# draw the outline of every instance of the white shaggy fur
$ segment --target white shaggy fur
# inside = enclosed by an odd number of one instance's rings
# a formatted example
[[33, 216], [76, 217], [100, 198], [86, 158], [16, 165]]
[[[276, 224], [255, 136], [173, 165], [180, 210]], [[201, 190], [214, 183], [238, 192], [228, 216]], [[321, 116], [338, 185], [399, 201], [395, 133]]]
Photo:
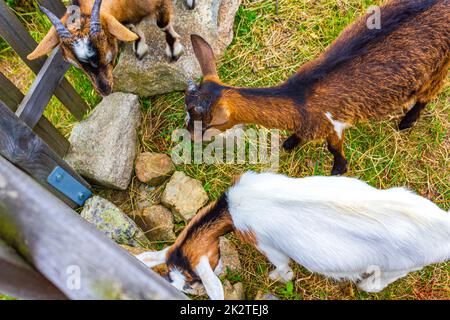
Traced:
[[345, 177], [310, 177], [299, 179], [268, 173], [259, 174], [248, 172], [241, 177], [238, 183], [227, 192], [230, 212], [235, 228], [241, 231], [252, 231], [256, 236], [258, 247], [277, 268], [269, 276], [286, 281], [291, 279], [293, 275], [288, 263], [291, 258], [312, 272], [316, 272], [336, 279], [346, 279], [357, 281], [360, 288], [372, 292], [380, 291], [390, 283], [412, 271], [418, 270], [429, 264], [450, 260], [450, 215], [428, 200], [402, 188], [379, 190], [359, 180]]
[[[378, 292], [394, 281], [429, 264], [450, 260], [450, 213], [444, 211], [430, 201], [403, 188], [379, 190], [357, 179], [344, 177], [310, 177], [298, 179], [270, 173], [258, 174], [247, 171], [227, 193], [228, 207], [236, 231], [253, 232], [259, 250], [274, 264], [275, 268], [268, 276], [273, 280], [290, 281], [295, 276], [289, 264], [291, 258], [311, 271], [340, 280], [346, 279], [356, 281], [359, 288], [369, 292]], [[213, 273], [206, 251], [195, 269], [211, 299], [223, 299], [223, 289], [218, 277], [221, 267], [221, 261]], [[136, 257], [150, 267], [164, 263], [168, 248], [158, 252], [148, 252]], [[190, 291], [181, 272], [176, 267], [170, 270], [173, 286], [186, 292]]]
[[94, 56], [95, 54], [94, 50], [92, 49], [92, 45], [89, 38], [85, 37], [76, 41], [73, 47], [74, 53], [78, 59], [79, 60], [83, 62], [88, 62], [90, 58]]

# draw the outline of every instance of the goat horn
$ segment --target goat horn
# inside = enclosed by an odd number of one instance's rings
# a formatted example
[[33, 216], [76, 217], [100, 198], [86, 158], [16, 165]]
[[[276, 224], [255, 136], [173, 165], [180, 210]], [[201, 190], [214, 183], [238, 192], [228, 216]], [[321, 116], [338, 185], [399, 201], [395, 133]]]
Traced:
[[100, 10], [102, 2], [102, 0], [95, 0], [92, 10], [91, 14], [90, 23], [90, 35], [94, 35], [100, 32], [101, 31], [100, 16]]
[[188, 80], [188, 84], [187, 91], [191, 93], [196, 91], [197, 90], [197, 86], [195, 82], [191, 79]]
[[68, 39], [72, 37], [71, 33], [70, 33], [57, 16], [43, 6], [39, 5], [40, 9], [49, 19], [54, 26], [57, 32], [61, 39]]

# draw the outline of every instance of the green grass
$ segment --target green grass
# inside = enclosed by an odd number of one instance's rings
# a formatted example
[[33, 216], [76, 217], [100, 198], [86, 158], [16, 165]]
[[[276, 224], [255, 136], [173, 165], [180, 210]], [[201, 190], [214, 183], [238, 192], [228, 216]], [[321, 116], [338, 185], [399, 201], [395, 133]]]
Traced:
[[[334, 40], [346, 25], [365, 12], [365, 7], [382, 1], [352, 0], [280, 0], [279, 12], [276, 16], [274, 1], [261, 1], [243, 0], [235, 21], [235, 39], [219, 62], [219, 72], [222, 80], [232, 85], [247, 86], [267, 86], [276, 84], [284, 80], [306, 62], [312, 60]], [[405, 186], [432, 200], [446, 210], [450, 207], [450, 89], [447, 82], [446, 88], [429, 107], [413, 129], [402, 132], [395, 130], [398, 120], [363, 123], [347, 131], [345, 148], [350, 170], [348, 175], [363, 179], [375, 187], [386, 188], [398, 186]], [[300, 266], [294, 264], [295, 280], [285, 285], [272, 282], [267, 276], [272, 267], [262, 255], [249, 245], [241, 244], [231, 235], [230, 240], [237, 244], [243, 268], [243, 272], [226, 274], [231, 282], [242, 281], [246, 288], [248, 298], [254, 298], [258, 291], [269, 292], [283, 299], [450, 299], [450, 264], [446, 263], [427, 267], [396, 282], [379, 294], [369, 294], [358, 291], [354, 285], [341, 284], [309, 272]], [[140, 141], [140, 151], [153, 151], [169, 153], [173, 145], [170, 139], [171, 131], [183, 127], [184, 115], [183, 93], [171, 93], [166, 95], [141, 99], [144, 120], [139, 137]], [[290, 154], [281, 153], [280, 172], [295, 177], [326, 174], [330, 171], [332, 163], [330, 155], [322, 143], [309, 142]], [[229, 185], [233, 176], [249, 169], [258, 170], [262, 168], [257, 165], [202, 165], [183, 165], [176, 168], [201, 181], [212, 199], [217, 198]], [[26, 68], [0, 41], [1, 68], [8, 67], [8, 76], [26, 90], [34, 76], [25, 72]], [[101, 190], [101, 194], [111, 199], [128, 213], [132, 212], [136, 206], [139, 182], [134, 178], [129, 190], [125, 192]], [[75, 122], [56, 99], [52, 101], [45, 113], [55, 125], [67, 135]], [[100, 100], [85, 76], [77, 70], [71, 69], [67, 77], [92, 107]], [[42, 38], [49, 24], [42, 16], [34, 12], [21, 16], [38, 40]], [[162, 189], [155, 190], [154, 198], [156, 202]], [[177, 223], [176, 232], [181, 231], [185, 224]]]

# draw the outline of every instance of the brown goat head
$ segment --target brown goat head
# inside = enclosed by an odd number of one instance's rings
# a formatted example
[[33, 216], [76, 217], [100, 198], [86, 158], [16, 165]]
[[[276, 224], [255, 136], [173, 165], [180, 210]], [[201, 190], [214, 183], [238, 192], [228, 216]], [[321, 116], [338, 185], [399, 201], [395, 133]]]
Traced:
[[200, 36], [193, 34], [191, 40], [196, 57], [201, 67], [203, 75], [203, 81], [200, 86], [196, 85], [191, 79], [189, 82], [185, 97], [185, 103], [187, 114], [186, 125], [195, 141], [200, 138], [198, 134], [194, 133], [195, 126], [195, 122], [201, 123], [201, 127], [203, 140], [208, 140], [218, 133], [227, 130], [235, 125], [231, 115], [233, 106], [232, 102], [226, 94], [228, 87], [221, 83], [218, 77], [215, 58], [211, 46]]
[[191, 221], [178, 237], [175, 243], [171, 246], [159, 252], [147, 252], [136, 256], [149, 267], [153, 267], [160, 264], [166, 264], [168, 269], [167, 279], [174, 287], [187, 293], [193, 293], [200, 289], [202, 283], [211, 298], [220, 298], [223, 293], [223, 289], [218, 276], [221, 270], [219, 242], [219, 237], [232, 231], [233, 227], [232, 221], [228, 209], [228, 201], [226, 195], [222, 195], [217, 201], [202, 209]]
[[112, 92], [113, 82], [113, 65], [116, 59], [118, 52], [118, 44], [117, 40], [124, 41], [134, 41], [138, 39], [137, 35], [130, 31], [115, 18], [111, 15], [100, 11], [102, 0], [96, 0], [93, 7], [90, 15], [81, 12], [75, 16], [73, 12], [67, 12], [60, 20], [51, 12], [42, 6], [41, 9], [47, 16], [53, 25], [49, 32], [34, 51], [28, 55], [28, 59], [33, 60], [43, 56], [47, 54], [59, 45], [62, 51], [65, 60], [80, 68], [88, 75], [98, 92], [104, 96], [108, 95]]

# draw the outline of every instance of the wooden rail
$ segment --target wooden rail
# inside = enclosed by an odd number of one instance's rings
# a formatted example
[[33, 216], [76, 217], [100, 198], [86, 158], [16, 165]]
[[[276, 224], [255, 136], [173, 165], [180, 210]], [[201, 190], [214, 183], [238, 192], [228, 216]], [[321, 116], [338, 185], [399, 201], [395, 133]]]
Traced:
[[77, 207], [76, 203], [70, 200], [64, 195], [53, 188], [47, 181], [48, 177], [57, 166], [62, 168], [87, 188], [90, 189], [90, 185], [63, 160], [38, 136], [9, 109], [0, 100], [0, 154], [14, 164], [29, 174], [41, 184], [64, 201], [73, 208]]
[[[34, 128], [33, 131], [47, 143], [50, 147], [53, 150], [61, 157], [65, 156], [68, 150], [70, 145], [67, 139], [53, 126], [49, 120], [43, 116], [42, 116]], [[6, 105], [10, 109], [14, 112], [23, 100], [24, 96], [21, 91], [0, 72], [0, 98]]]
[[70, 299], [186, 299], [186, 297], [158, 275], [97, 230], [94, 226], [90, 224], [4, 158], [0, 156], [0, 238], [16, 250], [44, 276]]
[[19, 106], [16, 112], [19, 118], [27, 124], [30, 128], [34, 128], [42, 116], [48, 103], [52, 97], [53, 93], [63, 78], [70, 65], [64, 62], [63, 61], [62, 53], [59, 49], [55, 49], [51, 55], [46, 61], [37, 76], [25, 97]]
[[56, 300], [67, 299], [65, 295], [60, 291], [56, 287], [21, 258], [15, 251], [0, 240], [0, 292], [22, 299], [43, 300]]

